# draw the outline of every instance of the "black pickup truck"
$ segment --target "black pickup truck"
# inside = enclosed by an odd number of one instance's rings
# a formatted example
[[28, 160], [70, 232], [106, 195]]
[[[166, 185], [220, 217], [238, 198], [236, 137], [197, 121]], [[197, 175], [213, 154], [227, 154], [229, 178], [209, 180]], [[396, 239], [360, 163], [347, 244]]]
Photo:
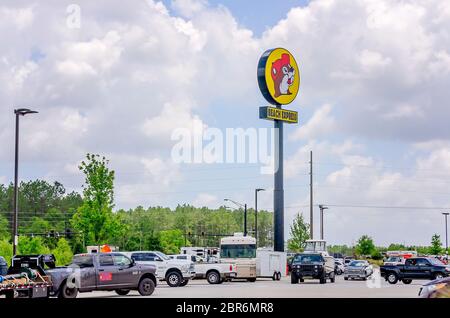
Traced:
[[380, 267], [381, 276], [382, 276], [391, 284], [396, 284], [399, 280], [406, 284], [410, 284], [413, 279], [429, 279], [427, 280], [437, 279], [449, 276], [450, 272], [450, 266], [448, 266], [434, 258], [424, 257], [416, 257], [405, 260], [405, 264], [395, 265], [384, 265]]

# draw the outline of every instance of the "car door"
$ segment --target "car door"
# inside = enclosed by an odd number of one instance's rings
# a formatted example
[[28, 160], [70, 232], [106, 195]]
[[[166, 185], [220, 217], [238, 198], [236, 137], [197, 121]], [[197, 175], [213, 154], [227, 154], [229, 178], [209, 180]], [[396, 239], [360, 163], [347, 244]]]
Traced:
[[138, 269], [134, 266], [133, 267], [131, 259], [124, 255], [116, 252], [113, 256], [114, 263], [117, 268], [117, 273], [114, 279], [117, 283], [123, 287], [136, 287], [138, 282], [139, 273]]
[[424, 279], [428, 278], [432, 278], [432, 266], [428, 260], [423, 258], [419, 259], [418, 258], [416, 263], [418, 267], [417, 278], [421, 278]]
[[113, 289], [118, 286], [119, 286], [117, 281], [118, 269], [116, 265], [115, 267], [113, 256], [109, 254], [98, 254], [98, 276], [97, 285], [99, 289]]
[[162, 259], [154, 253], [152, 252], [141, 252], [137, 253], [133, 253], [131, 257], [138, 263], [146, 265], [154, 265], [156, 268], [156, 276], [162, 278], [164, 278], [167, 267], [166, 263], [162, 261]]

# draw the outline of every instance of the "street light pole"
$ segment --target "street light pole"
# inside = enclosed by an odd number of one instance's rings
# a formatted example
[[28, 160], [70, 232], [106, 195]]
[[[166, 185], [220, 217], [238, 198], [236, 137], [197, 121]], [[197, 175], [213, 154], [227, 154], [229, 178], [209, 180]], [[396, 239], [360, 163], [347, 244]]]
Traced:
[[257, 241], [258, 231], [258, 224], [257, 220], [258, 208], [257, 202], [258, 198], [258, 192], [261, 191], [265, 191], [265, 189], [260, 188], [256, 188], [258, 189], [255, 189], [255, 238], [257, 246], [258, 244], [258, 239]]
[[14, 198], [13, 229], [12, 234], [13, 252], [13, 256], [16, 255], [18, 242], [18, 203], [19, 199], [18, 194], [18, 173], [19, 151], [19, 116], [24, 116], [27, 114], [37, 113], [37, 111], [33, 111], [28, 109], [21, 108], [19, 109], [15, 109], [14, 113], [16, 117], [15, 126], [15, 162], [14, 185]]
[[321, 225], [320, 232], [320, 239], [323, 240], [324, 238], [324, 217], [323, 212], [326, 208], [327, 209], [329, 208], [323, 205], [319, 205], [320, 213], [320, 221]]
[[448, 227], [447, 218], [449, 214], [449, 212], [445, 212], [441, 213], [445, 216], [445, 225], [446, 241], [446, 255], [448, 255]]

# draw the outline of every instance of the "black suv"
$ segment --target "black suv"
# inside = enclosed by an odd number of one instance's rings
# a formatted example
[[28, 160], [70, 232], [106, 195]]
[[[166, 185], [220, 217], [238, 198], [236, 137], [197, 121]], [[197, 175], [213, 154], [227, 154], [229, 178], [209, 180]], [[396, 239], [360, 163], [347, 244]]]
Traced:
[[319, 253], [304, 253], [300, 254], [296, 254], [293, 259], [291, 267], [292, 268], [291, 275], [291, 284], [297, 284], [299, 281], [303, 283], [305, 278], [319, 279], [321, 284], [325, 284], [328, 277], [333, 284], [335, 281], [334, 262], [334, 258], [325, 256]]

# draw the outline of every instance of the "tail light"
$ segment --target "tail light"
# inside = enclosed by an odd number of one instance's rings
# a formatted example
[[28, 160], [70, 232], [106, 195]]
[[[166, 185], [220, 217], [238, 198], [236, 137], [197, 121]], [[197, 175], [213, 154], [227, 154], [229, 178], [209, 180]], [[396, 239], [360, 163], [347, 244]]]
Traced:
[[233, 271], [233, 267], [230, 263], [230, 272]]

